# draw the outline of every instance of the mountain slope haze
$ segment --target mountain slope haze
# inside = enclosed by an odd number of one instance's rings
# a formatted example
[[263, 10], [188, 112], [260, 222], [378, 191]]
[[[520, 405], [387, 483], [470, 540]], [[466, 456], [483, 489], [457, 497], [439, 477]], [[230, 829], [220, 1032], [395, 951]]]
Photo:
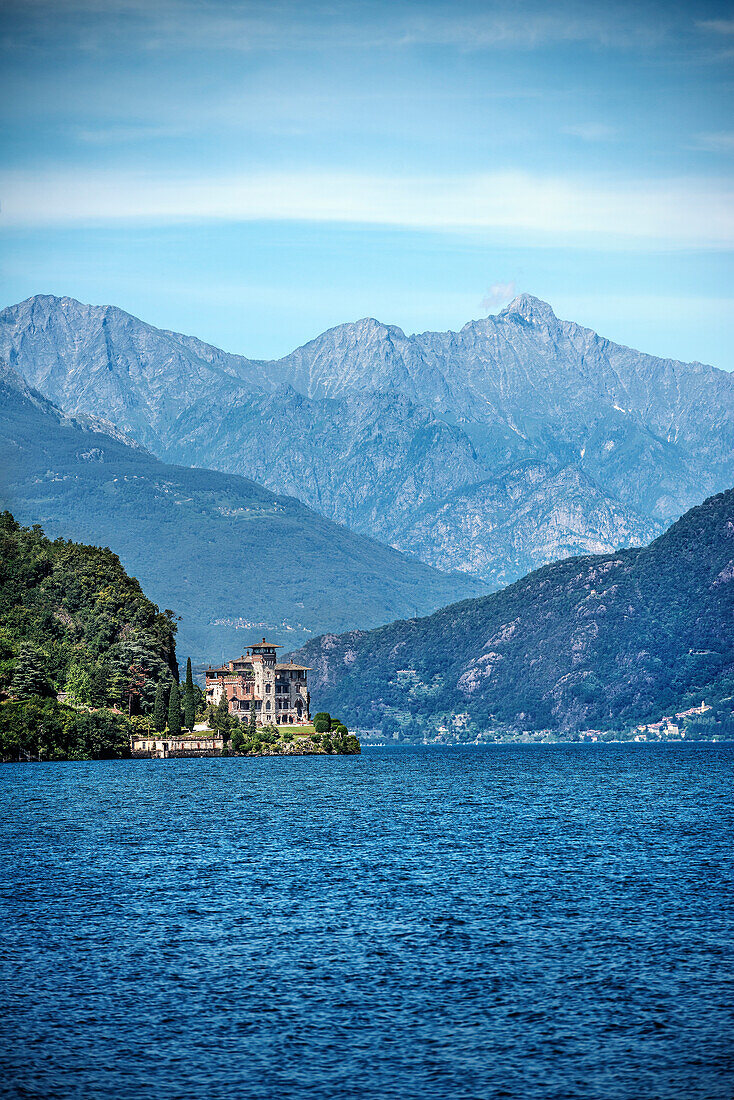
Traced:
[[249, 480], [229, 474], [164, 464], [105, 422], [86, 416], [72, 417], [62, 412], [0, 363], [0, 501], [24, 523], [40, 523], [49, 534], [110, 547], [161, 607], [172, 608], [183, 617], [178, 634], [183, 652], [203, 661], [241, 650], [254, 632], [273, 632], [283, 639], [299, 639], [319, 631], [388, 621], [398, 615], [436, 608], [464, 594], [481, 591], [482, 584], [466, 576], [449, 576], [335, 524], [290, 497], [275, 494]]

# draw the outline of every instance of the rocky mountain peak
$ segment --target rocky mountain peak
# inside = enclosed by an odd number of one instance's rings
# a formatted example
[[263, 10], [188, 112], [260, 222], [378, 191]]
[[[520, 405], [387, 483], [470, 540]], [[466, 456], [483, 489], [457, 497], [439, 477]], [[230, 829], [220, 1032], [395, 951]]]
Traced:
[[364, 317], [342, 328], [348, 328], [355, 337], [362, 337], [383, 339], [388, 338], [400, 340], [406, 340], [405, 332], [397, 326], [385, 323], [371, 317]]
[[533, 324], [542, 324], [557, 323], [558, 320], [551, 306], [546, 302], [530, 294], [524, 293], [515, 297], [501, 312], [499, 316], [504, 317], [517, 317]]

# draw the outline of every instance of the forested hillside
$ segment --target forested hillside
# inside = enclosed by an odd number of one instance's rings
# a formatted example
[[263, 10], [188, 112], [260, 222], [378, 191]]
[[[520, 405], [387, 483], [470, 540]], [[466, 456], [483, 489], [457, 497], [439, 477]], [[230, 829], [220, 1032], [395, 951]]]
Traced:
[[[176, 625], [169, 612], [162, 613], [144, 594], [138, 581], [128, 576], [112, 551], [59, 539], [51, 542], [39, 527], [23, 528], [8, 511], [0, 515], [0, 699], [11, 699], [0, 706], [0, 737], [3, 756], [12, 755], [13, 746], [33, 746], [36, 755], [119, 755], [127, 751], [129, 731], [125, 722], [109, 711], [126, 712], [151, 711], [158, 683], [171, 683], [177, 674], [174, 638]], [[73, 707], [58, 706], [56, 693], [64, 693]]]
[[351, 727], [383, 727], [388, 730], [431, 731], [450, 714], [468, 713], [470, 732], [494, 729], [575, 731], [590, 726], [616, 730], [637, 721], [649, 721], [705, 698], [725, 701], [734, 695], [734, 489], [715, 496], [690, 511], [648, 547], [557, 562], [490, 596], [458, 603], [426, 618], [397, 622], [374, 631], [324, 636], [305, 645], [295, 657], [312, 668], [311, 685], [325, 706], [339, 711]]

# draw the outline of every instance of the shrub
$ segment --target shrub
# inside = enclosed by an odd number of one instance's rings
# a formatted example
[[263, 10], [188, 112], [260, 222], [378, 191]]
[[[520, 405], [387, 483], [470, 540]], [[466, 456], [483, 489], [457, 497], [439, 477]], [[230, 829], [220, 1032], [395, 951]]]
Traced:
[[125, 717], [104, 711], [84, 713], [50, 699], [36, 698], [25, 700], [0, 703], [0, 754], [5, 761], [25, 760], [105, 759], [129, 756], [130, 723]]

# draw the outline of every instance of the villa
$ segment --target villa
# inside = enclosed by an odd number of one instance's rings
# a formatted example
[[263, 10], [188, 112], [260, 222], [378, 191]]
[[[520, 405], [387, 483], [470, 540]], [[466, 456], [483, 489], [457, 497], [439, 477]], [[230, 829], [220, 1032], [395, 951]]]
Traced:
[[247, 723], [253, 707], [257, 724], [294, 725], [308, 723], [310, 699], [307, 684], [308, 668], [292, 663], [277, 663], [276, 650], [280, 647], [262, 638], [262, 642], [251, 645], [243, 655], [219, 667], [209, 667], [206, 671], [206, 704], [218, 705], [224, 693], [227, 697], [229, 713]]

